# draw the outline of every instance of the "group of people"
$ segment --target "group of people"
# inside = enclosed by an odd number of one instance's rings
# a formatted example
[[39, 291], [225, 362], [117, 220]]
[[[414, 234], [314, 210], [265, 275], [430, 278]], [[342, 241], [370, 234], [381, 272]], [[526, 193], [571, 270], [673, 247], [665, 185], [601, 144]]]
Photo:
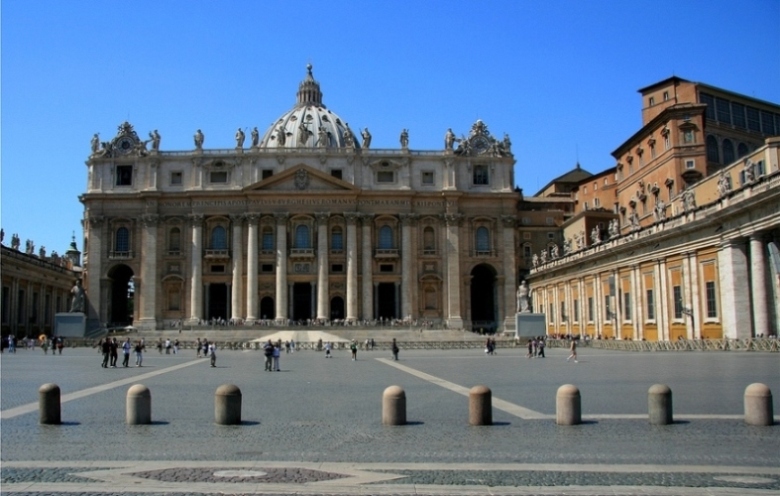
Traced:
[[[216, 345], [214, 341], [210, 342], [205, 338], [202, 342], [200, 338], [197, 338], [196, 347], [196, 358], [204, 357], [208, 357], [210, 360], [210, 367], [216, 367]], [[176, 346], [178, 349], [178, 340], [175, 340]]]
[[59, 353], [61, 356], [65, 343], [63, 338], [55, 336], [48, 337], [44, 335], [40, 336], [37, 341], [33, 338], [17, 338], [14, 334], [10, 334], [0, 339], [0, 353], [3, 353], [7, 347], [9, 353], [15, 353], [20, 345], [24, 349], [33, 350], [38, 342], [45, 355], [51, 347], [53, 355]]
[[544, 358], [545, 356], [544, 349], [545, 351], [545, 341], [543, 337], [537, 337], [529, 339], [527, 346], [528, 351], [526, 357], [529, 358]]
[[128, 336], [125, 341], [120, 344], [116, 337], [101, 339], [96, 346], [102, 354], [101, 368], [117, 368], [118, 354], [121, 348], [123, 356], [122, 367], [129, 367], [130, 353], [134, 352], [136, 356], [135, 367], [142, 367], [143, 353], [145, 349], [145, 344], [143, 338], [139, 339], [133, 344]]

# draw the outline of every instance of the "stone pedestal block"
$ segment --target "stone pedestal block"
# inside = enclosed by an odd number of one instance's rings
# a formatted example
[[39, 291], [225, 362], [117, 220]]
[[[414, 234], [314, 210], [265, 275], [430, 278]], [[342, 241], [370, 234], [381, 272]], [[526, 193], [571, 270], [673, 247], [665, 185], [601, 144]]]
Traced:
[[228, 384], [220, 386], [216, 391], [215, 396], [215, 423], [222, 425], [237, 425], [241, 423], [242, 394], [240, 390], [237, 386]]
[[673, 414], [672, 393], [670, 388], [665, 385], [656, 384], [650, 387], [648, 394], [648, 412], [650, 424], [657, 425], [667, 425], [673, 423]]
[[406, 425], [406, 400], [405, 391], [399, 386], [391, 386], [386, 388], [383, 394], [382, 405], [382, 421], [383, 425]]
[[145, 385], [137, 384], [129, 388], [126, 397], [126, 423], [129, 425], [136, 425], [151, 424], [151, 396], [150, 391]]
[[51, 383], [43, 384], [39, 389], [39, 420], [41, 424], [61, 424], [61, 410], [60, 389], [58, 385]]
[[772, 394], [769, 387], [760, 383], [753, 383], [746, 388], [744, 398], [745, 422], [750, 425], [761, 426], [769, 426], [774, 424], [773, 411]]
[[556, 423], [559, 425], [577, 425], [581, 423], [581, 400], [580, 393], [577, 387], [573, 385], [568, 384], [559, 387], [556, 397]]
[[474, 426], [483, 425], [492, 425], [492, 394], [490, 389], [485, 386], [481, 385], [472, 387], [469, 393], [469, 423]]

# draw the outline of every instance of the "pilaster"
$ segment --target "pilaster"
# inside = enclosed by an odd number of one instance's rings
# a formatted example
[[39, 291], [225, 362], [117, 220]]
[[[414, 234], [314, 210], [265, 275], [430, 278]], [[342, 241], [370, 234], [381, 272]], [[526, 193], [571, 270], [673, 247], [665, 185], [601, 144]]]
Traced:
[[358, 311], [358, 306], [357, 295], [358, 291], [357, 256], [357, 233], [356, 222], [359, 215], [355, 212], [345, 212], [345, 216], [347, 224], [346, 241], [347, 247], [347, 291], [346, 314], [346, 320], [351, 323], [357, 321]]
[[276, 287], [275, 291], [276, 295], [275, 299], [276, 309], [276, 321], [280, 323], [286, 323], [288, 316], [288, 307], [287, 303], [288, 299], [287, 274], [287, 222], [289, 215], [287, 212], [274, 213], [276, 224]]
[[720, 292], [722, 308], [722, 320], [724, 337], [734, 339], [751, 338], [752, 320], [752, 313], [750, 309], [750, 289], [748, 273], [748, 262], [744, 242], [738, 239], [729, 239], [722, 244], [718, 253], [718, 267]]

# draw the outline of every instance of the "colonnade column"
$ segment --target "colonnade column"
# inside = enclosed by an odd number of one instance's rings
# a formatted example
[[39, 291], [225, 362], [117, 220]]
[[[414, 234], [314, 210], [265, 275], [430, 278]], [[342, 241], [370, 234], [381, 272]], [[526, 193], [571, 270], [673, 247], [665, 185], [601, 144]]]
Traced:
[[317, 291], [316, 300], [317, 304], [316, 317], [319, 320], [325, 320], [329, 318], [329, 298], [328, 275], [328, 266], [329, 262], [328, 253], [328, 225], [329, 213], [316, 213], [318, 233], [317, 257], [318, 273]]
[[141, 300], [141, 312], [139, 325], [145, 328], [156, 329], [156, 291], [158, 286], [157, 281], [157, 231], [159, 216], [152, 214], [142, 215], [143, 232], [141, 260], [141, 279], [142, 283]]
[[357, 286], [358, 282], [357, 259], [357, 233], [356, 222], [358, 215], [356, 212], [345, 212], [345, 216], [347, 224], [347, 230], [346, 234], [347, 238], [347, 291], [346, 314], [346, 320], [352, 323], [357, 321], [358, 311], [358, 303], [357, 296], [358, 290]]
[[692, 331], [691, 339], [701, 339], [701, 332], [702, 314], [700, 311], [700, 290], [698, 274], [698, 258], [696, 252], [688, 253], [687, 262], [689, 266], [689, 290], [690, 296], [689, 312], [689, 319], [691, 323]]
[[244, 218], [243, 214], [230, 216], [232, 223], [232, 272], [231, 295], [231, 319], [237, 321], [241, 319], [241, 301], [243, 294], [242, 288], [243, 272], [243, 242], [242, 223]]
[[657, 307], [659, 311], [657, 319], [658, 319], [658, 330], [659, 340], [670, 340], [669, 324], [670, 323], [669, 314], [669, 309], [668, 284], [666, 264], [665, 259], [659, 259], [657, 262], [659, 282], [659, 287], [658, 294], [659, 303]]
[[287, 275], [287, 221], [289, 214], [285, 212], [274, 214], [276, 222], [276, 287], [275, 291], [276, 295], [275, 303], [276, 307], [276, 321], [280, 323], [286, 323], [288, 316], [288, 307], [287, 302], [288, 298]]
[[362, 226], [362, 320], [370, 320], [374, 318], [373, 299], [373, 259], [371, 233], [371, 223], [374, 216], [370, 214], [361, 214]]
[[[108, 300], [101, 297], [101, 277], [103, 270], [103, 232], [104, 218], [99, 216], [90, 216], [86, 221], [86, 226], [89, 230], [89, 244], [85, 254], [89, 259], [89, 268], [87, 276], [86, 287], [88, 297], [86, 303], [86, 312], [89, 322], [89, 328], [94, 328], [99, 326], [101, 322], [106, 322], [108, 317], [107, 312]], [[62, 311], [69, 311], [70, 301], [69, 294], [63, 294], [64, 302]], [[11, 298], [18, 298], [18, 293], [13, 289]], [[16, 316], [12, 317], [12, 322], [16, 320]], [[14, 304], [8, 308], [15, 308]]]
[[189, 216], [192, 226], [192, 235], [190, 255], [191, 264], [190, 287], [190, 324], [197, 324], [203, 314], [202, 307], [203, 290], [202, 283], [202, 258], [203, 254], [202, 243], [202, 229], [203, 215], [197, 214], [193, 214]]
[[750, 238], [750, 275], [752, 299], [752, 312], [754, 327], [753, 332], [753, 336], [761, 335], [767, 337], [770, 331], [768, 317], [769, 313], [766, 286], [766, 259], [764, 249], [764, 244], [760, 234], [754, 233]]
[[602, 309], [603, 301], [602, 303], [601, 288], [601, 279], [599, 274], [595, 274], [593, 278], [593, 293], [594, 307], [593, 312], [594, 324], [596, 336], [595, 337], [603, 335], [604, 315]]
[[459, 329], [463, 328], [463, 322], [461, 308], [461, 287], [460, 264], [459, 229], [463, 216], [462, 214], [445, 214], [447, 247], [446, 245], [447, 267], [448, 309], [447, 320], [447, 324], [450, 329]]
[[640, 268], [639, 265], [633, 265], [631, 270], [632, 304], [634, 307], [633, 319], [634, 327], [634, 339], [638, 340], [642, 340], [644, 336], [644, 314], [643, 303], [645, 300], [640, 293], [642, 288]]
[[257, 320], [257, 311], [258, 307], [257, 303], [258, 289], [258, 214], [247, 214], [246, 216], [248, 223], [247, 264], [247, 280], [246, 303], [246, 320], [251, 323], [251, 321]]
[[416, 224], [417, 214], [404, 213], [399, 215], [402, 222], [402, 246], [401, 259], [402, 265], [401, 284], [403, 289], [401, 292], [401, 318], [413, 317], [413, 313], [412, 302], [415, 301], [414, 292], [415, 294], [416, 283], [414, 279], [412, 266], [413, 260], [412, 235], [412, 227]]
[[750, 287], [748, 275], [748, 263], [744, 243], [737, 239], [728, 239], [722, 244], [718, 253], [718, 261], [723, 331], [725, 338], [751, 338], [752, 316], [750, 309]]
[[519, 311], [515, 298], [517, 289], [516, 270], [515, 243], [516, 217], [512, 215], [503, 215], [501, 219], [503, 227], [503, 242], [504, 288], [504, 331], [511, 331], [516, 329], [515, 314]]

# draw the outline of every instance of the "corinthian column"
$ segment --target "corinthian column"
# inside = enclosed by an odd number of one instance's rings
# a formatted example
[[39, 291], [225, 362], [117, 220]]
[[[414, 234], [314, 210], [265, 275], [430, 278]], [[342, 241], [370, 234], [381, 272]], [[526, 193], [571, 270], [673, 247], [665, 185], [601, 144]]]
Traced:
[[318, 263], [317, 304], [317, 314], [316, 318], [319, 320], [325, 320], [329, 318], [329, 298], [328, 275], [328, 266], [329, 262], [328, 251], [328, 225], [329, 213], [316, 213], [318, 232], [317, 257]]
[[414, 318], [412, 302], [415, 301], [416, 285], [417, 286], [414, 275], [413, 264], [412, 228], [416, 225], [417, 218], [417, 214], [400, 214], [402, 225], [402, 246], [401, 259], [402, 277], [401, 282], [403, 290], [401, 293], [402, 302], [401, 313], [402, 318], [410, 317]]
[[236, 320], [241, 320], [241, 301], [243, 293], [242, 289], [243, 271], [243, 243], [242, 224], [244, 215], [240, 214], [238, 215], [231, 215], [232, 227], [232, 273], [231, 296], [231, 319]]
[[287, 221], [289, 213], [274, 213], [277, 225], [276, 238], [276, 296], [275, 300], [276, 308], [276, 321], [280, 323], [285, 323], [288, 317], [287, 292], [287, 245], [286, 241], [287, 231]]
[[520, 312], [516, 302], [516, 286], [517, 288], [516, 273], [515, 240], [516, 217], [512, 215], [503, 215], [501, 219], [503, 227], [503, 238], [502, 242], [503, 248], [504, 282], [504, 331], [514, 331], [516, 326], [515, 317], [516, 312]]
[[190, 282], [190, 324], [197, 324], [203, 314], [202, 307], [202, 297], [203, 293], [202, 284], [202, 229], [203, 215], [198, 214], [194, 214], [189, 216], [192, 226], [192, 237], [190, 255], [191, 259]]
[[356, 221], [358, 214], [354, 212], [346, 212], [345, 217], [347, 221], [347, 295], [346, 321], [354, 323], [357, 319], [358, 313], [357, 286], [358, 282], [357, 271], [357, 236]]
[[373, 271], [373, 255], [372, 250], [371, 227], [373, 219], [373, 215], [369, 214], [361, 214], [362, 226], [362, 320], [370, 320], [374, 318], [373, 299], [373, 283], [372, 279]]
[[463, 322], [461, 310], [461, 295], [459, 233], [459, 229], [462, 218], [462, 214], [445, 214], [447, 247], [446, 245], [447, 266], [448, 308], [447, 323], [449, 328], [454, 329], [461, 329], [463, 326]]
[[142, 283], [141, 300], [141, 312], [139, 326], [145, 328], [156, 329], [156, 290], [158, 286], [156, 279], [157, 271], [157, 234], [158, 216], [149, 214], [141, 217], [143, 225], [143, 235], [141, 261], [141, 279]]
[[247, 261], [246, 317], [246, 321], [251, 322], [257, 319], [258, 272], [258, 214], [247, 214], [248, 228]]

